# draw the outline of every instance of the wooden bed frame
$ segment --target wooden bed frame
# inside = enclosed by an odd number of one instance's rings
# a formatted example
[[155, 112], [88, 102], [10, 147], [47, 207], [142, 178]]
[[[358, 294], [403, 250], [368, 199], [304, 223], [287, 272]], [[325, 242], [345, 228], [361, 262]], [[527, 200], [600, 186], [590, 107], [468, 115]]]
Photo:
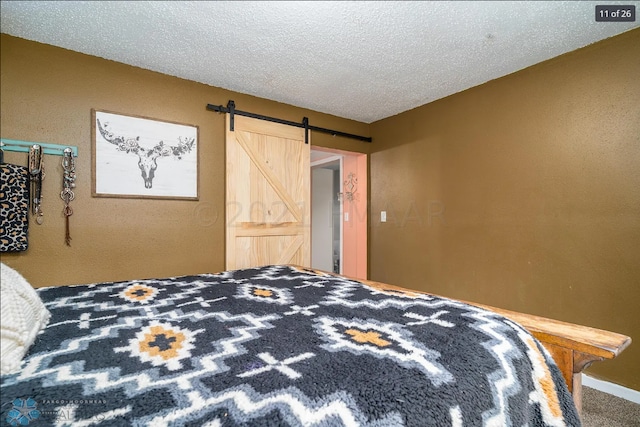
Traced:
[[[551, 354], [562, 373], [580, 414], [582, 407], [582, 371], [596, 361], [601, 361], [614, 358], [631, 344], [631, 338], [617, 333], [528, 314], [511, 311], [476, 303], [466, 301], [462, 302], [493, 311], [520, 324], [533, 334]], [[348, 278], [366, 284], [377, 289], [407, 293], [430, 294], [426, 292], [418, 291], [378, 282], [353, 278]], [[310, 269], [319, 273], [335, 275], [336, 274]], [[298, 266], [294, 267], [304, 269]]]

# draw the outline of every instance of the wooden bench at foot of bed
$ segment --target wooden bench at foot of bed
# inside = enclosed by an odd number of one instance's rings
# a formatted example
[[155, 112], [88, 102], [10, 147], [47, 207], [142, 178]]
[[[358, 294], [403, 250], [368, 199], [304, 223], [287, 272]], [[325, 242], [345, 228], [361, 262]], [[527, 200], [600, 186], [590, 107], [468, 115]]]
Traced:
[[[631, 338], [617, 333], [528, 314], [506, 310], [481, 304], [466, 301], [462, 302], [493, 311], [520, 324], [532, 333], [545, 347], [551, 354], [565, 379], [579, 413], [581, 413], [582, 405], [582, 387], [581, 372], [594, 362], [615, 358], [627, 347], [631, 344]], [[428, 293], [404, 288], [379, 282], [357, 279], [353, 279], [378, 289], [383, 290], [428, 294]]]

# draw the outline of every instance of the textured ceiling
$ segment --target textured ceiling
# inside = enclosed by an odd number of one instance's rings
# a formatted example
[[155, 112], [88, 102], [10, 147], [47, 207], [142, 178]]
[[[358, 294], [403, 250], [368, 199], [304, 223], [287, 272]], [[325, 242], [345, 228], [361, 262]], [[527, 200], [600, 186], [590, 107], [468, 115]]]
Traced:
[[[638, 23], [595, 23], [595, 4], [617, 4], [605, 1], [456, 2], [389, 2], [341, 1], [336, 2], [152, 1], [1, 1], [1, 32], [231, 90], [368, 123], [405, 111], [637, 27]], [[624, 1], [623, 4], [640, 5], [639, 1]]]

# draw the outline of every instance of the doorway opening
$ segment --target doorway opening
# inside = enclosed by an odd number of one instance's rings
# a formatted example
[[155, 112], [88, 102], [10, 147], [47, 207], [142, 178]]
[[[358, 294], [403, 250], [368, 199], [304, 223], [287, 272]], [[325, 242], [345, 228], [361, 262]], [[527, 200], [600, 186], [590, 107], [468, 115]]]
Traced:
[[313, 268], [337, 273], [360, 279], [367, 279], [367, 159], [365, 154], [349, 152], [319, 147], [311, 147], [311, 263]]

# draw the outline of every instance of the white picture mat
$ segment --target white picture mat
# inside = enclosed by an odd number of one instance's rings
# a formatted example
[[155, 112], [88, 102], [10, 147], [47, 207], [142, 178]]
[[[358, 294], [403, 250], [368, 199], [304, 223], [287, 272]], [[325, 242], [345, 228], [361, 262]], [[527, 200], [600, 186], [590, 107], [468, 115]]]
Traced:
[[[134, 196], [161, 198], [183, 198], [198, 199], [198, 128], [194, 126], [184, 125], [99, 111], [95, 111], [95, 190], [96, 195]], [[126, 138], [138, 138], [139, 145], [148, 149], [152, 148], [162, 141], [164, 145], [177, 146], [180, 139], [195, 139], [195, 143], [191, 151], [178, 157], [170, 156], [156, 158], [157, 166], [151, 188], [146, 188], [138, 163], [139, 158], [137, 154], [118, 150], [117, 146], [104, 139], [98, 128], [98, 119], [102, 126], [114, 134]]]

